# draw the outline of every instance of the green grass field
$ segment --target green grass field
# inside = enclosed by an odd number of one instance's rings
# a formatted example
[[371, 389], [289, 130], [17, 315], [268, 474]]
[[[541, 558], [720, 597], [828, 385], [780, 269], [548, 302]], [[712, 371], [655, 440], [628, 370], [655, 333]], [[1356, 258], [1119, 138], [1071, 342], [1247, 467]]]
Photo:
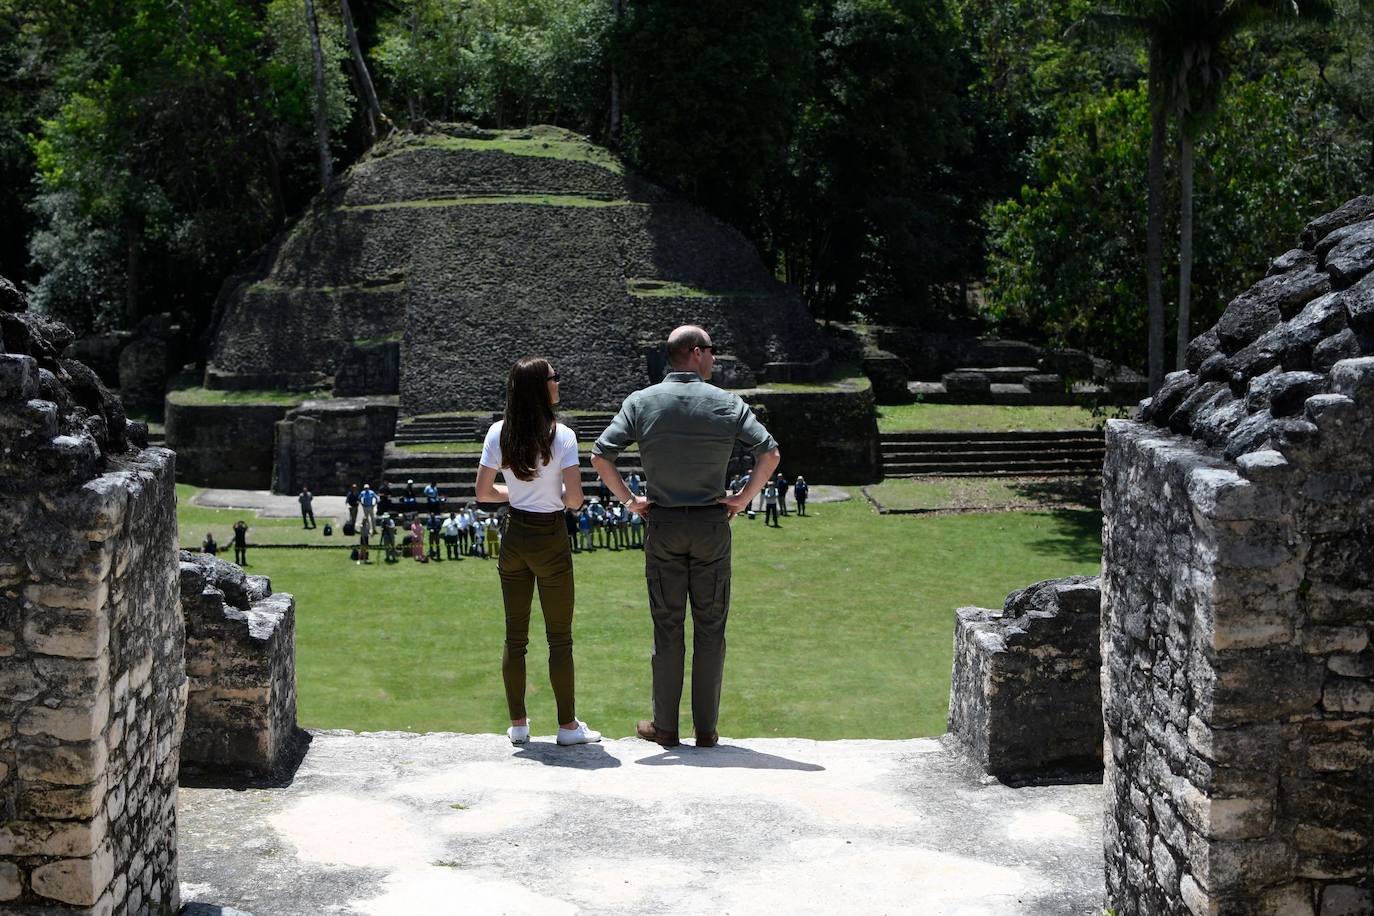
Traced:
[[[862, 498], [813, 506], [810, 518], [788, 517], [777, 530], [740, 517], [736, 522], [732, 609], [720, 728], [729, 736], [898, 737], [939, 734], [945, 729], [954, 609], [969, 604], [999, 606], [1008, 591], [1045, 578], [1097, 571], [1100, 560], [1100, 515], [1091, 511], [1009, 512], [938, 517], [878, 516]], [[507, 724], [499, 669], [503, 631], [500, 591], [494, 561], [354, 565], [343, 550], [252, 549], [247, 571], [271, 576], [276, 589], [296, 594], [299, 715], [304, 726], [375, 730], [500, 732]], [[579, 715], [609, 736], [629, 735], [637, 719], [648, 715], [650, 624], [646, 610], [642, 553], [598, 551], [576, 557], [578, 596], [576, 632]], [[529, 705], [537, 733], [552, 733], [554, 706], [543, 668], [542, 631], [536, 614], [530, 661]], [[237, 510], [204, 510], [185, 505], [191, 489], [182, 487], [182, 542], [197, 545], [209, 525], [225, 540]], [[253, 542], [327, 541], [316, 532], [302, 532], [296, 519], [253, 520]], [[690, 727], [685, 699], [683, 728]]]
[[916, 403], [900, 405], [882, 405], [878, 407], [878, 425], [881, 432], [923, 431], [938, 430], [980, 431], [1091, 429], [1104, 425], [1104, 418], [1094, 416], [1090, 409], [1074, 406], [1040, 406], [958, 405]]

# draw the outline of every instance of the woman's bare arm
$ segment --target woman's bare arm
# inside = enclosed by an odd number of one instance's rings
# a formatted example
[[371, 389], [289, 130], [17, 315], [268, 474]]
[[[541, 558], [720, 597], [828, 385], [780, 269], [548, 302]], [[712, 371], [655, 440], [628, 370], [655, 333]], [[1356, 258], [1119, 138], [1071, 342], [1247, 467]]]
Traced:
[[508, 489], [505, 485], [495, 483], [497, 469], [479, 464], [479, 468], [476, 481], [476, 497], [479, 502], [490, 503], [507, 502], [509, 498]]

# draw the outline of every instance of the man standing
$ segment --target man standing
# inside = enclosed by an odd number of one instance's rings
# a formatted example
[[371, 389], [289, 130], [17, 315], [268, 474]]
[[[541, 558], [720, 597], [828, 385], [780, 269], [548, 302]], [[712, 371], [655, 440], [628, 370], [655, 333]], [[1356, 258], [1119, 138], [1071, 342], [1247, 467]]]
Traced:
[[349, 525], [356, 528], [359, 505], [359, 495], [357, 483], [352, 483], [345, 497], [349, 518]]
[[303, 488], [298, 498], [300, 506], [303, 522], [303, 528], [308, 529], [316, 527], [313, 511], [313, 496], [308, 488]]
[[370, 484], [365, 483], [359, 497], [359, 502], [362, 508], [365, 520], [371, 529], [376, 526], [375, 512], [378, 501], [378, 495], [371, 489]]
[[[715, 359], [710, 336], [701, 328], [688, 325], [675, 329], [668, 337], [669, 372], [663, 382], [631, 394], [593, 448], [592, 464], [613, 494], [646, 520], [645, 557], [650, 608], [654, 631], [653, 676], [653, 719], [639, 722], [637, 735], [668, 748], [679, 745], [679, 710], [684, 674], [686, 605], [691, 600], [694, 634], [692, 709], [697, 747], [712, 747], [718, 742], [717, 728], [731, 578], [731, 535], [728, 521], [752, 501], [780, 460], [777, 444], [739, 396], [708, 384]], [[739, 494], [725, 496], [726, 469], [737, 440], [755, 453], [757, 464], [752, 480]], [[633, 442], [639, 442], [647, 495], [632, 495], [616, 467], [616, 457]]]

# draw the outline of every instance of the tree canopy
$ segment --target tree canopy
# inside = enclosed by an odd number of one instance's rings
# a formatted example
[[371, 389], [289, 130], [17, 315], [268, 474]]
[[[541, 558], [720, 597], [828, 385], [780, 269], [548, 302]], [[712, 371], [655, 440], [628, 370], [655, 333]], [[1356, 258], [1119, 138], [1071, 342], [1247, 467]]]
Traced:
[[[950, 314], [978, 311], [1006, 332], [1089, 347], [1141, 367], [1145, 356], [1146, 175], [1151, 132], [1147, 46], [1081, 26], [1103, 9], [1094, 0], [699, 0], [415, 0], [409, 3], [351, 0], [358, 51], [352, 54], [340, 3], [314, 0], [322, 81], [317, 93], [311, 32], [303, 0], [0, 0], [0, 194], [11, 218], [0, 231], [0, 273], [25, 282], [36, 305], [86, 330], [126, 327], [148, 314], [170, 312], [203, 328], [218, 286], [234, 267], [302, 211], [320, 187], [320, 149], [336, 171], [361, 156], [377, 132], [367, 86], [374, 81], [380, 109], [400, 128], [457, 120], [495, 128], [552, 122], [614, 146], [630, 165], [744, 231], [776, 276], [800, 289], [817, 317], [931, 326]], [[1195, 327], [1203, 327], [1309, 216], [1374, 185], [1374, 14], [1357, 2], [1334, 24], [1261, 24], [1194, 55], [1174, 109], [1210, 114], [1196, 135], [1196, 180], [1180, 181], [1180, 125], [1195, 126], [1193, 115], [1170, 122], [1163, 165], [1162, 263], [1178, 264], [1180, 188], [1195, 185], [1196, 254], [1190, 272]]]

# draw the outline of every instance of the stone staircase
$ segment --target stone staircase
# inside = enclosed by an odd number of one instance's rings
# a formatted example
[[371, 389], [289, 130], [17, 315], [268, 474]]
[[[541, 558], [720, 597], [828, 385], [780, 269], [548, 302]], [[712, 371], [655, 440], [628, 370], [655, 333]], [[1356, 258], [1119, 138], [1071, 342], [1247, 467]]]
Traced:
[[1032, 476], [1096, 474], [1101, 472], [1105, 453], [1103, 432], [1095, 430], [993, 432], [945, 431], [885, 433], [880, 436], [884, 477], [943, 476]]
[[[500, 411], [489, 414], [447, 414], [427, 415], [408, 418], [398, 423], [395, 441], [396, 445], [456, 442], [481, 442], [492, 423], [502, 418]], [[574, 429], [580, 442], [592, 442], [615, 417], [611, 412], [560, 416], [560, 421]]]
[[[406, 450], [396, 447], [482, 442], [491, 424], [502, 417], [498, 411], [488, 414], [443, 414], [412, 417], [398, 423], [395, 440], [387, 445], [384, 454], [383, 480], [391, 486], [394, 495], [398, 495], [408, 480], [413, 480], [418, 495], [428, 483], [435, 483], [452, 508], [452, 502], [475, 499], [475, 481], [481, 455], [476, 451], [459, 453], [437, 451], [431, 452]], [[615, 416], [608, 412], [587, 412], [559, 417], [560, 421], [574, 429], [581, 447], [580, 464], [584, 490], [590, 492], [596, 487], [598, 478], [590, 463], [590, 446]], [[617, 464], [626, 476], [633, 472], [643, 473], [638, 453], [620, 455]]]

